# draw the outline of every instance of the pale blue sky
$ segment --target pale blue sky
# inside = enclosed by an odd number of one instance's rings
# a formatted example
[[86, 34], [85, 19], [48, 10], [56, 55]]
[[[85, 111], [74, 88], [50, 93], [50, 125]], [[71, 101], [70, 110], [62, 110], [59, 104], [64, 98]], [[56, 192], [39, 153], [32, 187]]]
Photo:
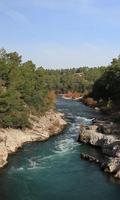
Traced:
[[66, 67], [93, 66], [109, 64], [112, 58], [118, 56], [120, 53], [120, 0], [0, 0], [0, 46], [5, 48], [9, 51], [16, 51], [23, 55], [23, 60], [31, 59], [38, 65], [51, 68]]

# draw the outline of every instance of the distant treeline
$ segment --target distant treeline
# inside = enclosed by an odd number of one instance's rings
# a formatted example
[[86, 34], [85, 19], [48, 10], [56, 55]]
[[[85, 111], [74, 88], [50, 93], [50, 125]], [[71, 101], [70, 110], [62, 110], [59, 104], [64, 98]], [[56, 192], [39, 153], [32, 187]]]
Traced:
[[95, 81], [101, 77], [101, 76], [105, 71], [105, 67], [101, 66], [103, 67], [95, 67], [91, 68], [87, 67], [74, 68], [70, 69], [52, 70], [45, 70], [42, 68], [40, 69], [44, 71], [45, 75], [45, 81], [49, 90], [53, 90], [57, 92], [58, 93], [65, 93], [69, 91], [70, 92], [80, 92], [82, 93], [86, 91], [86, 92], [90, 92]]
[[[98, 104], [105, 107], [109, 109], [114, 108], [120, 109], [120, 55], [118, 58], [114, 58], [109, 66], [93, 67], [92, 68], [86, 67], [75, 68], [71, 69], [53, 70], [46, 70], [46, 85], [47, 83], [49, 89], [51, 90], [52, 89], [58, 92], [62, 93], [73, 92], [77, 92], [81, 93], [85, 96], [87, 97], [91, 97], [97, 100]], [[94, 99], [93, 102], [94, 104]]]

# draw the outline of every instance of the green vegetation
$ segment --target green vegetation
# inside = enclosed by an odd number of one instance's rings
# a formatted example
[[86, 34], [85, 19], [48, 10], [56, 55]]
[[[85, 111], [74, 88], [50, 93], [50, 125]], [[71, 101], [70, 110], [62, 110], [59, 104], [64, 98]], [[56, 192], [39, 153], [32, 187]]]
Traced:
[[94, 84], [92, 92], [92, 96], [99, 101], [100, 104], [105, 106], [107, 109], [111, 109], [116, 107], [118, 110], [119, 105], [120, 95], [120, 57], [116, 58], [118, 59], [113, 59], [110, 66], [107, 67], [105, 72], [103, 74]]
[[[107, 67], [95, 67], [91, 68], [87, 67], [74, 68], [70, 69], [52, 70], [45, 69], [41, 67], [36, 68], [32, 61], [28, 61], [23, 63], [20, 56], [15, 52], [7, 53], [3, 48], [0, 51], [0, 127], [4, 127], [23, 128], [31, 126], [29, 119], [30, 114], [39, 115], [50, 109], [54, 107], [55, 99], [55, 94], [64, 93], [72, 94], [74, 96], [79, 96], [79, 92], [83, 94], [87, 97], [84, 102], [87, 104], [94, 105], [98, 102], [102, 105], [105, 105], [106, 109], [110, 109], [115, 105], [119, 105], [120, 93], [120, 57], [117, 59], [113, 59], [111, 65]], [[94, 97], [95, 101], [92, 99]]]
[[4, 49], [1, 49], [0, 52], [0, 127], [6, 127], [21, 128], [30, 127], [30, 125], [29, 118], [30, 114], [40, 114], [46, 111], [52, 107], [53, 107], [54, 102], [54, 98], [55, 96], [53, 92], [48, 91], [48, 89], [45, 83], [44, 74], [42, 69], [40, 68], [36, 69], [35, 65], [31, 62], [33, 61], [28, 61], [24, 63], [22, 63], [21, 58], [16, 52], [11, 53], [7, 53]]
[[45, 76], [45, 80], [46, 84], [49, 89], [49, 90], [53, 90], [57, 92], [58, 93], [65, 93], [69, 91], [70, 92], [80, 92], [82, 93], [86, 91], [86, 92], [90, 92], [94, 83], [97, 79], [101, 77], [105, 70], [105, 67], [96, 67], [92, 68], [86, 67], [81, 67], [79, 68], [66, 69], [56, 70], [44, 70], [46, 75]]

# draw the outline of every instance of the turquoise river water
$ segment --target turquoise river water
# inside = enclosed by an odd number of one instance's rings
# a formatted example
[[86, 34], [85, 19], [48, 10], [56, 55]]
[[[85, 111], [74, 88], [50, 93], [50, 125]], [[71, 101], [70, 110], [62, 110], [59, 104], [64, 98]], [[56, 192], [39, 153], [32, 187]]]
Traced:
[[26, 145], [14, 155], [10, 156], [8, 165], [4, 169], [0, 170], [0, 200], [91, 200], [120, 200], [120, 184], [117, 182], [110, 176], [101, 171], [97, 165], [84, 161], [80, 159], [80, 152], [89, 152], [89, 154], [94, 155], [101, 156], [99, 151], [87, 145], [77, 143], [77, 139], [80, 131], [79, 127], [80, 123], [88, 124], [90, 123], [90, 119], [94, 117], [98, 118], [102, 117], [100, 113], [86, 106], [79, 102], [70, 100], [65, 100], [59, 97], [56, 104], [57, 110], [64, 113], [68, 124], [64, 131], [59, 136], [51, 137], [48, 141], [42, 142], [38, 142]]

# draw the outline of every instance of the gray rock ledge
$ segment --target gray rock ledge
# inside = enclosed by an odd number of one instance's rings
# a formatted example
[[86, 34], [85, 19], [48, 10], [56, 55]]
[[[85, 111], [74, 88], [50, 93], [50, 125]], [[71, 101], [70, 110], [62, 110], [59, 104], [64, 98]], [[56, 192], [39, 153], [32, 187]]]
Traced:
[[101, 160], [97, 160], [99, 159], [91, 156], [92, 155], [85, 154], [81, 154], [81, 158], [87, 160], [98, 163], [102, 169], [106, 172], [113, 174], [115, 178], [116, 178], [120, 179], [120, 130], [117, 126], [117, 125], [113, 123], [98, 122], [94, 125], [88, 126], [81, 126], [81, 129], [80, 134], [78, 140], [80, 142], [94, 146], [100, 148], [103, 155], [103, 159]]

